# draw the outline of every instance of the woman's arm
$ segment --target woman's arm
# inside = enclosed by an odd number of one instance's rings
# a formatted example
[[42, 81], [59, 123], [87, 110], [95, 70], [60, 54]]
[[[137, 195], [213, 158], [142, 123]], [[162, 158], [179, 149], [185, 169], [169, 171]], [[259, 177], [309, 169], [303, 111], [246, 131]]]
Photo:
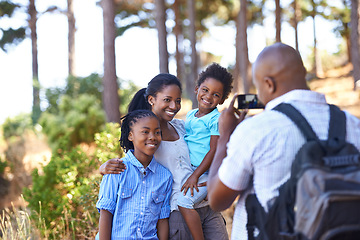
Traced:
[[159, 240], [168, 240], [169, 238], [169, 223], [168, 218], [163, 218], [165, 219], [159, 219], [157, 223], [157, 233]]
[[121, 159], [117, 158], [112, 158], [114, 159], [111, 159], [102, 164], [99, 169], [101, 175], [110, 174], [119, 174], [125, 170], [126, 168], [126, 166]]
[[[215, 153], [216, 151], [217, 143], [219, 136], [215, 135], [211, 135], [210, 140], [210, 149], [206, 155], [201, 163], [182, 186], [181, 191], [185, 190], [184, 191], [185, 195], [190, 187], [191, 195], [192, 197], [193, 195], [194, 187], [198, 192], [198, 180], [201, 175], [209, 169]], [[200, 186], [204, 186], [207, 184], [203, 184]]]
[[102, 240], [110, 240], [111, 238], [112, 222], [112, 218], [113, 216], [109, 211], [100, 209], [99, 229], [99, 239]]

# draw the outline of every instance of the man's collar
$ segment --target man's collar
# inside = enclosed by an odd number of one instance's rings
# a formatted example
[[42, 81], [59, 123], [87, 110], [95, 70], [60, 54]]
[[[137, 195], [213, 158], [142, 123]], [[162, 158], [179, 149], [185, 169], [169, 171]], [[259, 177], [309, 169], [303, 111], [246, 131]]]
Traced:
[[320, 93], [309, 90], [297, 89], [286, 93], [268, 102], [265, 108], [266, 110], [270, 110], [277, 106], [279, 104], [284, 102], [297, 101], [317, 102], [318, 103], [326, 103], [325, 95]]

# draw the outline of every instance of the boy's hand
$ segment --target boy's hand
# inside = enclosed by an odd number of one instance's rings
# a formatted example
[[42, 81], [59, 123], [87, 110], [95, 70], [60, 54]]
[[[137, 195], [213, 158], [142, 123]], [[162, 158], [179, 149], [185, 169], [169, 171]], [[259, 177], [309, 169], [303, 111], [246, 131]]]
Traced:
[[198, 193], [199, 191], [198, 186], [197, 182], [198, 184], [198, 177], [194, 176], [194, 174], [192, 174], [183, 185], [181, 189], [181, 192], [184, 191], [183, 193], [185, 196], [187, 192], [190, 187], [191, 195], [192, 197], [194, 194], [193, 195], [194, 191], [194, 187]]
[[120, 158], [114, 158], [107, 161], [103, 164], [100, 166], [99, 170], [101, 175], [108, 174], [119, 174], [125, 170], [126, 168], [126, 166]]

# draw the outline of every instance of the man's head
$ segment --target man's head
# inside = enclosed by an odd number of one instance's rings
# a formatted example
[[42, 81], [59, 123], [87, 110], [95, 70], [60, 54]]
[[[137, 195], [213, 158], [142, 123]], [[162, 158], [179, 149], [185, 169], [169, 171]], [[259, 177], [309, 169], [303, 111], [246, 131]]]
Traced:
[[253, 65], [253, 82], [258, 91], [258, 96], [261, 102], [266, 105], [270, 101], [294, 89], [308, 89], [305, 78], [306, 70], [304, 66], [300, 55], [296, 50], [289, 46], [282, 43], [276, 43], [265, 48], [259, 55]]

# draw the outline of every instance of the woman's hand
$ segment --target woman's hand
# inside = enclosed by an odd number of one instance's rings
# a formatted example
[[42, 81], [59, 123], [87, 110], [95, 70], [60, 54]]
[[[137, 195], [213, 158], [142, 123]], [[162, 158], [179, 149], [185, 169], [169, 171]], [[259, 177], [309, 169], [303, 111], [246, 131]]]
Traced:
[[198, 193], [199, 191], [198, 186], [197, 182], [198, 184], [198, 177], [193, 174], [186, 180], [186, 181], [183, 185], [181, 189], [181, 193], [182, 191], [185, 196], [190, 187], [191, 195], [192, 197], [194, 194], [193, 195], [194, 191], [194, 187]]
[[111, 159], [102, 164], [99, 169], [101, 175], [108, 174], [119, 174], [125, 170], [126, 168], [126, 166], [120, 158], [114, 158], [112, 159]]

